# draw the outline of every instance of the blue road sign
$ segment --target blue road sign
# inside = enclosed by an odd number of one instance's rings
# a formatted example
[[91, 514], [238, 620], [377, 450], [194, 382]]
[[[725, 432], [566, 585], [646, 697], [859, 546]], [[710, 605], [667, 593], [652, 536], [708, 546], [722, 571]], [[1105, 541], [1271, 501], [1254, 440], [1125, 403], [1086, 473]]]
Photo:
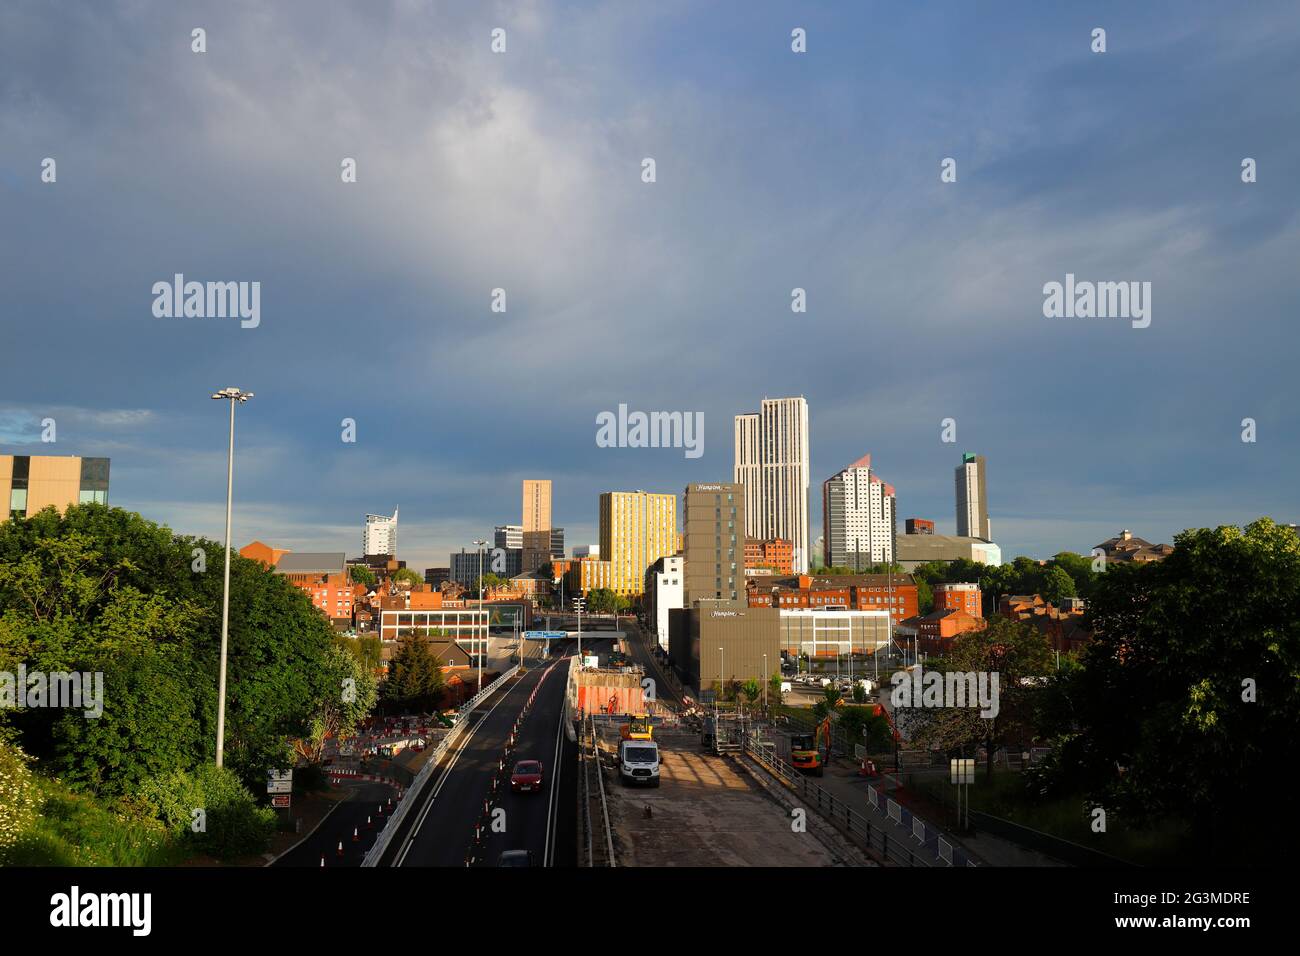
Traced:
[[537, 640], [564, 639], [569, 635], [564, 631], [525, 631], [522, 636], [528, 640]]

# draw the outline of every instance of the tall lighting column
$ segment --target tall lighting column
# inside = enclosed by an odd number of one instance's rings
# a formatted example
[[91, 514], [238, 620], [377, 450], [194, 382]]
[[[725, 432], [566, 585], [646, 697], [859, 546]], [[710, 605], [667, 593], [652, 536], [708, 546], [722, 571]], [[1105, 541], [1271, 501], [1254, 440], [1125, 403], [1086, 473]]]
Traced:
[[228, 644], [229, 594], [230, 578], [233, 486], [233, 461], [235, 406], [254, 397], [253, 392], [244, 392], [237, 388], [228, 387], [210, 395], [213, 400], [226, 400], [230, 401], [227, 488], [225, 526], [225, 552], [219, 673], [216, 759], [217, 768], [223, 767]]

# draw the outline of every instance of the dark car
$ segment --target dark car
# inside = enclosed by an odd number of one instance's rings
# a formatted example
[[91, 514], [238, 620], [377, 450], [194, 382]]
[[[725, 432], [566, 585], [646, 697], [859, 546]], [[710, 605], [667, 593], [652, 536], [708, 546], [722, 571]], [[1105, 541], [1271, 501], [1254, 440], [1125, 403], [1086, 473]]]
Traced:
[[518, 849], [520, 850], [510, 850], [502, 852], [498, 859], [497, 867], [531, 867], [534, 865], [533, 858], [533, 854], [531, 850]]
[[516, 763], [512, 772], [510, 784], [512, 792], [540, 792], [543, 785], [543, 766], [540, 760], [523, 760]]

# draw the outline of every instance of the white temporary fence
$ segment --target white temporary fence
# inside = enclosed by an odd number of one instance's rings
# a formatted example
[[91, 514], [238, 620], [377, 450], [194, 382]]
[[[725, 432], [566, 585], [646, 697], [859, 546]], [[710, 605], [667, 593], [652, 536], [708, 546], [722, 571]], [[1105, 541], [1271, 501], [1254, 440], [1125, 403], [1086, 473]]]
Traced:
[[938, 850], [940, 859], [951, 866], [953, 862], [952, 853], [952, 845], [941, 836], [938, 840]]
[[416, 775], [406, 793], [406, 798], [402, 799], [362, 861], [362, 867], [376, 867], [393, 839], [420, 790], [432, 774], [434, 769], [467, 724], [466, 718], [479, 703], [494, 693], [519, 671], [515, 665], [490, 684], [483, 688], [458, 710], [455, 724], [450, 733], [441, 740], [425, 764]]
[[923, 845], [925, 844], [925, 828], [923, 822], [918, 818], [914, 816], [912, 829], [914, 838]]
[[902, 823], [902, 815], [901, 806], [895, 802], [892, 798], [887, 798], [887, 809], [889, 818], [897, 823]]

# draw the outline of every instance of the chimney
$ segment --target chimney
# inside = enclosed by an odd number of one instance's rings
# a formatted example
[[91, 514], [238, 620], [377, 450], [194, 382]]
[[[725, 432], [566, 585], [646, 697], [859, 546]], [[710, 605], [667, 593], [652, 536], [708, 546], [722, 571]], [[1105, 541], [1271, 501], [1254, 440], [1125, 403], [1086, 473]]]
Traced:
[[1128, 529], [1123, 529], [1120, 534], [1121, 539], [1126, 541], [1131, 539], [1132, 535], [1131, 531]]

